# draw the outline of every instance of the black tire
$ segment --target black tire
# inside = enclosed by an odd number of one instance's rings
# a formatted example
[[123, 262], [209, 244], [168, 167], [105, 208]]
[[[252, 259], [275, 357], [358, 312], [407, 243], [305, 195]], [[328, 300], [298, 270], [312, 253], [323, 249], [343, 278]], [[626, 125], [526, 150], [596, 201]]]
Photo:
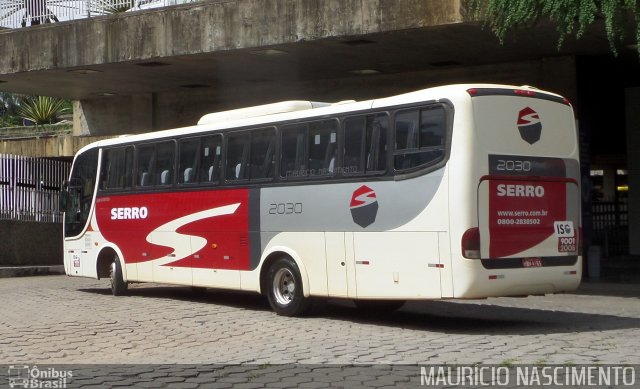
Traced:
[[401, 308], [406, 302], [405, 300], [354, 300], [355, 305], [358, 309], [366, 312], [375, 313], [386, 313], [394, 311]]
[[302, 281], [298, 267], [294, 261], [287, 257], [283, 257], [275, 261], [269, 268], [267, 272], [267, 290], [266, 292], [269, 303], [272, 308], [278, 315], [287, 316], [300, 316], [304, 314], [309, 305], [309, 299], [304, 297]]
[[123, 279], [122, 270], [119, 258], [117, 254], [115, 254], [112, 262], [110, 265], [110, 275], [111, 291], [114, 296], [120, 296], [126, 294], [128, 289], [128, 285]]

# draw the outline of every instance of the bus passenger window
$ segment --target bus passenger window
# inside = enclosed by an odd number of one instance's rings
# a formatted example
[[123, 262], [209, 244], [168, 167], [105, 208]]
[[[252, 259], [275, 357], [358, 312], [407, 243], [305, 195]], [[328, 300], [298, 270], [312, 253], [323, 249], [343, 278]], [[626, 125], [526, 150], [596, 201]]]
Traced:
[[445, 127], [444, 119], [445, 120], [443, 109], [441, 108], [436, 108], [432, 109], [421, 110], [420, 129], [420, 148], [435, 148], [438, 152], [442, 152], [444, 147]]
[[378, 171], [384, 171], [386, 167], [386, 161], [388, 118], [386, 114], [381, 114], [377, 115], [369, 115], [345, 119], [344, 146], [344, 153], [342, 170], [343, 174], [351, 174]]
[[198, 150], [200, 146], [200, 138], [191, 138], [189, 139], [181, 140], [179, 143], [179, 154], [178, 177], [178, 182], [181, 184], [189, 184], [195, 182], [195, 173], [197, 169], [198, 157]]
[[132, 184], [133, 156], [133, 147], [129, 146], [115, 149], [111, 149], [105, 150], [103, 159], [102, 174], [101, 172], [102, 180], [101, 189], [119, 189], [130, 188]]
[[249, 174], [248, 168], [250, 140], [250, 133], [245, 131], [246, 132], [234, 133], [230, 133], [227, 139], [226, 170], [226, 180], [230, 181], [243, 180], [248, 178]]
[[303, 124], [301, 125], [293, 125], [283, 127], [281, 133], [281, 176], [288, 178], [305, 177], [307, 167], [305, 163], [306, 159], [306, 138], [307, 126]]
[[275, 154], [275, 129], [265, 129], [263, 130], [255, 130], [251, 132], [251, 169], [250, 179], [256, 179], [273, 178], [274, 174]]
[[136, 147], [137, 173], [136, 178], [137, 186], [142, 187], [148, 186], [152, 185], [151, 178], [153, 175], [153, 169], [155, 165], [155, 145], [147, 145]]
[[405, 170], [421, 166], [433, 165], [444, 158], [445, 147], [444, 142], [446, 133], [445, 112], [443, 106], [436, 105], [420, 110], [409, 110], [398, 113], [395, 118], [395, 137], [394, 166], [396, 170]]
[[160, 185], [171, 185], [173, 182], [173, 178], [175, 146], [173, 141], [168, 142], [162, 142], [157, 145], [157, 160], [156, 175], [154, 183]]
[[213, 135], [202, 138], [199, 155], [198, 179], [200, 183], [214, 184], [218, 184], [221, 174], [221, 159], [222, 139], [220, 135]]
[[343, 168], [344, 173], [356, 173], [363, 172], [364, 160], [364, 131], [366, 123], [365, 116], [354, 118], [349, 118], [344, 121], [344, 145]]
[[309, 176], [328, 176], [333, 175], [334, 171], [337, 141], [337, 128], [336, 121], [332, 120], [317, 122], [313, 122], [309, 124], [308, 151], [309, 164], [308, 162]]
[[366, 154], [365, 165], [365, 171], [382, 171], [386, 170], [387, 152], [387, 132], [389, 125], [389, 120], [387, 114], [372, 116], [374, 115], [369, 115], [367, 118], [366, 137], [365, 150]]

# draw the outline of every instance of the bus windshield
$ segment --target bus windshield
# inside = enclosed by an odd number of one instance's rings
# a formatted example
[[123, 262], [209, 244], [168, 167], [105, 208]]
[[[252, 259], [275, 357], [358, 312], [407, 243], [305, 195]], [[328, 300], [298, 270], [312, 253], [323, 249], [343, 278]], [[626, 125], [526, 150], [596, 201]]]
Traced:
[[73, 166], [67, 190], [69, 195], [65, 215], [65, 237], [72, 237], [80, 235], [85, 227], [89, 218], [95, 186], [98, 162], [98, 149], [91, 149], [77, 156]]

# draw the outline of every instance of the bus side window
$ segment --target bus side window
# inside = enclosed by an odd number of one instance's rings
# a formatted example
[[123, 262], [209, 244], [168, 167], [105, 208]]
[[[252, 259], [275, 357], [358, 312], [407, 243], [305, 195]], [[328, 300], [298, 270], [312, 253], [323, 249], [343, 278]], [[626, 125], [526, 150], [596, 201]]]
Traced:
[[370, 115], [367, 117], [366, 138], [365, 149], [366, 153], [365, 167], [365, 171], [382, 171], [386, 170], [387, 152], [387, 132], [389, 124], [389, 120], [387, 114], [382, 114], [380, 115]]
[[111, 149], [103, 151], [103, 156], [101, 174], [101, 180], [100, 189], [119, 189], [123, 187], [118, 184], [118, 177], [122, 168], [118, 162], [118, 160], [123, 160], [124, 153], [124, 149]]
[[438, 149], [435, 151], [443, 151], [444, 147], [445, 131], [445, 117], [443, 107], [434, 107], [430, 109], [421, 110], [420, 127], [420, 149], [429, 148]]
[[424, 109], [403, 111], [397, 114], [395, 118], [395, 137], [394, 166], [396, 170], [407, 170], [415, 167], [433, 165], [443, 159], [445, 147], [444, 142], [446, 129], [445, 122], [445, 112], [443, 106], [435, 105]]
[[220, 135], [203, 136], [200, 148], [199, 155], [198, 179], [200, 183], [214, 184], [214, 185], [218, 184], [221, 174], [221, 161], [222, 139]]
[[334, 172], [337, 141], [337, 125], [335, 120], [326, 120], [325, 121], [313, 122], [309, 125], [308, 149], [309, 165], [309, 176], [332, 176]]
[[157, 160], [156, 175], [154, 183], [158, 185], [169, 185], [173, 184], [175, 152], [175, 143], [172, 141], [157, 143]]
[[249, 173], [248, 169], [249, 161], [250, 135], [248, 131], [230, 133], [227, 139], [226, 170], [226, 181], [232, 181], [243, 180], [249, 178]]
[[386, 167], [386, 159], [388, 118], [386, 114], [379, 114], [348, 118], [345, 120], [343, 168], [343, 174], [350, 174], [380, 171], [384, 171]]
[[364, 131], [366, 124], [366, 120], [364, 116], [353, 118], [347, 118], [344, 122], [344, 144], [343, 167], [345, 173], [358, 173], [364, 171], [364, 150], [365, 146], [364, 141]]
[[124, 176], [122, 179], [124, 188], [129, 188], [133, 187], [133, 181], [134, 159], [134, 149], [132, 146], [128, 146], [125, 150], [124, 174]]
[[197, 170], [198, 158], [198, 150], [200, 146], [200, 138], [190, 138], [179, 141], [179, 146], [178, 177], [178, 184], [187, 184], [196, 183], [195, 174]]
[[307, 167], [305, 163], [306, 159], [306, 146], [307, 124], [296, 124], [282, 127], [281, 136], [281, 176], [288, 178], [297, 178], [306, 176], [306, 171]]
[[144, 187], [152, 185], [153, 170], [155, 165], [155, 145], [151, 144], [146, 144], [136, 148], [136, 159], [137, 165], [136, 172], [137, 170], [136, 178], [137, 186]]
[[250, 179], [258, 179], [273, 178], [274, 174], [275, 154], [275, 130], [271, 128], [272, 129], [255, 130], [251, 132], [251, 169]]
[[103, 163], [101, 176], [102, 178], [101, 189], [119, 189], [130, 188], [132, 185], [133, 155], [133, 147], [129, 146], [115, 149], [109, 149], [104, 151]]

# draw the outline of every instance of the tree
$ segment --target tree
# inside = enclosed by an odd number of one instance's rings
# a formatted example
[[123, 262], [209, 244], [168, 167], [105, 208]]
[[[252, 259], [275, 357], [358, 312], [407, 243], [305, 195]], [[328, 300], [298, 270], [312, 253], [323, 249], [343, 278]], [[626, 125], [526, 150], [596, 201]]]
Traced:
[[20, 96], [15, 94], [4, 92], [0, 92], [0, 126], [4, 127], [7, 126], [19, 125], [21, 122], [21, 118], [18, 117], [18, 110], [20, 106]]
[[[559, 36], [558, 48], [568, 35], [575, 35], [578, 39], [582, 36], [586, 29], [590, 25], [597, 19], [604, 19], [606, 33], [612, 52], [617, 55], [617, 44], [625, 38], [625, 28], [630, 20], [634, 21], [636, 46], [640, 40], [640, 5], [638, 0], [466, 0], [467, 9], [472, 17], [478, 20], [482, 20], [490, 26], [502, 43], [508, 31], [519, 26], [529, 26], [534, 25], [542, 19], [546, 18], [556, 25]], [[637, 48], [640, 55], [640, 47]]]

